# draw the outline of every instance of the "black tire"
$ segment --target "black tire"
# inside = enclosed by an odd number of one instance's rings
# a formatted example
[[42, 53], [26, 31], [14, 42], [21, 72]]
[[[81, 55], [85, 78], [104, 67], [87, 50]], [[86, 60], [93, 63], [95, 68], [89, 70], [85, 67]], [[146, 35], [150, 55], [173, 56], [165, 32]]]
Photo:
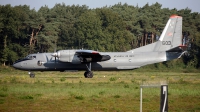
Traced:
[[93, 78], [93, 72], [90, 71], [87, 75], [89, 79], [90, 78]]
[[87, 76], [88, 72], [86, 71], [84, 74], [85, 78], [89, 78]]
[[93, 78], [93, 72], [90, 72], [90, 78]]
[[89, 71], [91, 72], [85, 72], [84, 74], [85, 78], [93, 78], [93, 72]]
[[31, 73], [30, 76], [30, 78], [34, 78], [35, 76], [35, 74]]

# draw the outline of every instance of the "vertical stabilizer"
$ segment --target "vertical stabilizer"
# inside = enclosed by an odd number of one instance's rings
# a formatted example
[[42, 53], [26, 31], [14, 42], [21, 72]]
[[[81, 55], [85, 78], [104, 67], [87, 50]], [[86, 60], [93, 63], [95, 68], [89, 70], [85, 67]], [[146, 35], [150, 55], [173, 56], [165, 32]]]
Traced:
[[180, 46], [182, 43], [182, 18], [181, 16], [173, 15], [172, 14], [169, 19], [159, 39], [157, 42], [143, 46], [126, 52], [145, 52], [162, 51], [167, 51], [176, 47]]
[[181, 45], [182, 43], [182, 18], [181, 16], [173, 15], [172, 15], [168, 21], [159, 39], [159, 40], [156, 45], [154, 49], [154, 51], [166, 51], [170, 49], [172, 49], [176, 47]]

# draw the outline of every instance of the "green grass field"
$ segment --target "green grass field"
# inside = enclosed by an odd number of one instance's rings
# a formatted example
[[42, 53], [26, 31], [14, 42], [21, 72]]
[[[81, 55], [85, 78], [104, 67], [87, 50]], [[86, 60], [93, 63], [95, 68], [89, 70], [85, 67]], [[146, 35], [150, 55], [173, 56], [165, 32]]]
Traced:
[[[191, 72], [186, 73], [182, 72], [164, 72], [139, 70], [127, 71], [118, 71], [108, 72], [98, 71], [94, 71], [94, 78], [90, 79], [85, 79], [83, 76], [83, 71], [79, 72], [35, 72], [36, 76], [35, 78], [29, 78], [29, 77], [26, 71], [21, 71], [10, 68], [4, 68], [0, 68], [0, 111], [3, 112], [45, 112], [43, 111], [52, 112], [60, 111], [79, 112], [127, 112], [125, 111], [137, 112], [139, 111], [140, 103], [140, 85], [145, 83], [146, 84], [156, 84], [162, 81], [168, 81], [168, 88], [169, 92], [168, 97], [169, 112], [200, 112], [200, 73], [196, 72], [196, 73]], [[160, 107], [160, 88], [143, 88], [143, 112], [158, 112]]]

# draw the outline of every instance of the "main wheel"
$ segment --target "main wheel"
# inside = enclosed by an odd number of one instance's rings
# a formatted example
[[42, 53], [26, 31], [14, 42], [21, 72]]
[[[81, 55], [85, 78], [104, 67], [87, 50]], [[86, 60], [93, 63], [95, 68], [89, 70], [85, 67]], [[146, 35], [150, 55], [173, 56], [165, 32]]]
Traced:
[[93, 72], [90, 71], [88, 74], [88, 78], [93, 78]]
[[84, 74], [85, 78], [89, 78], [87, 76], [88, 72], [86, 71]]
[[92, 78], [93, 76], [93, 72], [89, 71], [91, 72], [85, 72], [84, 74], [85, 78]]

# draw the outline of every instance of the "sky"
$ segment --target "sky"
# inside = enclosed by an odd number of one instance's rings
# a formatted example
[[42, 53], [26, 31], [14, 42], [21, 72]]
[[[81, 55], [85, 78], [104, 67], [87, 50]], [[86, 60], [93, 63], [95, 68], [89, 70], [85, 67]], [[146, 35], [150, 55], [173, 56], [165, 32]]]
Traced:
[[40, 7], [43, 6], [47, 5], [50, 9], [51, 8], [57, 3], [65, 3], [65, 5], [85, 5], [89, 7], [90, 8], [98, 8], [108, 5], [106, 6], [111, 6], [120, 2], [123, 4], [126, 3], [129, 5], [131, 5], [135, 6], [138, 4], [139, 7], [143, 7], [144, 5], [148, 3], [149, 5], [153, 4], [157, 2], [161, 4], [162, 4], [162, 8], [167, 8], [171, 9], [175, 8], [178, 9], [178, 10], [187, 8], [187, 7], [193, 11], [191, 12], [199, 12], [200, 14], [200, 0], [0, 0], [0, 5], [12, 4], [10, 5], [12, 6], [21, 5], [25, 5], [25, 4], [30, 6], [30, 9], [35, 9], [36, 11], [39, 10]]

